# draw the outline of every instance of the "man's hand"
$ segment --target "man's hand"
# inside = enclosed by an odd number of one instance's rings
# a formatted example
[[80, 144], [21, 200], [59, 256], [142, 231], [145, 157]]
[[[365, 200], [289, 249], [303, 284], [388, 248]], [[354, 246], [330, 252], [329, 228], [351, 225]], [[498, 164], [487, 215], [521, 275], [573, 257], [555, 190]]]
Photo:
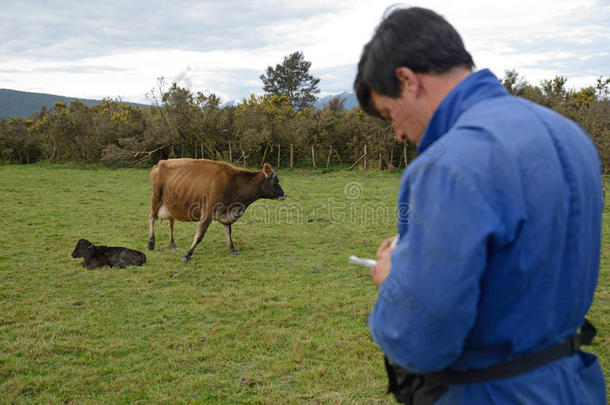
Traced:
[[396, 246], [391, 246], [396, 236], [394, 236], [385, 240], [380, 246], [378, 250], [377, 255], [378, 260], [376, 265], [371, 268], [371, 276], [377, 288], [381, 285], [387, 276], [388, 276], [391, 265], [391, 254], [395, 247]]
[[377, 259], [380, 260], [384, 251], [390, 248], [392, 243], [393, 243], [397, 236], [396, 235], [391, 237], [390, 237], [383, 241], [378, 249], [377, 254]]

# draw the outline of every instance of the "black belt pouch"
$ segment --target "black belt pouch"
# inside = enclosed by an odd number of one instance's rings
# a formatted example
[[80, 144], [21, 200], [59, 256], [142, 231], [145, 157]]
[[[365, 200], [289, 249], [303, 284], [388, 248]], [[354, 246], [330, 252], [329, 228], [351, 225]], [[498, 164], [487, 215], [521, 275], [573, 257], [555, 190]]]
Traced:
[[393, 363], [384, 355], [384, 360], [389, 383], [388, 386], [388, 393], [392, 393], [399, 403], [410, 405], [433, 405], [449, 388], [441, 385], [435, 386], [426, 385], [424, 380], [425, 376], [418, 374], [411, 373]]

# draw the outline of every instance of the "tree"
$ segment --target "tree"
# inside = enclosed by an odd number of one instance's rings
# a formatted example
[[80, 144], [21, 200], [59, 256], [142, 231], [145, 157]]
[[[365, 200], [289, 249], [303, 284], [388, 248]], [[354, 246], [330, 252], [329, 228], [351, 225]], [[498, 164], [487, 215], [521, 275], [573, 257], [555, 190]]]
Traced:
[[514, 69], [510, 70], [505, 70], [505, 75], [502, 81], [503, 86], [508, 90], [511, 95], [518, 96], [522, 96], [525, 89], [528, 85], [527, 81], [517, 73], [518, 72]]
[[[212, 159], [222, 159], [217, 149], [217, 145], [223, 141], [223, 130], [221, 120], [222, 116], [220, 106], [221, 99], [215, 93], [211, 93], [207, 95], [198, 91], [195, 100], [198, 107], [198, 112], [195, 118], [196, 137], [200, 147], [201, 157], [207, 156]], [[197, 157], [197, 148], [195, 148], [195, 157]]]
[[283, 95], [287, 96], [297, 110], [303, 110], [308, 104], [317, 100], [316, 94], [320, 92], [318, 86], [320, 79], [313, 76], [309, 73], [311, 62], [305, 60], [302, 52], [298, 51], [284, 57], [283, 64], [277, 64], [275, 68], [268, 66], [265, 74], [260, 75], [264, 85], [263, 89], [267, 93], [273, 96], [279, 96]]

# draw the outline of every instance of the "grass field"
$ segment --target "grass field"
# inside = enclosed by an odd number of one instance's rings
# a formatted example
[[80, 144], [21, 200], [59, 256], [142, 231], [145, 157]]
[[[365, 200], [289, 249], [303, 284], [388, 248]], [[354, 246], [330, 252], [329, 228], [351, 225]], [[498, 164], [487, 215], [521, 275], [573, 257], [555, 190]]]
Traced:
[[[232, 230], [239, 256], [230, 255], [225, 245], [223, 227], [214, 222], [188, 264], [181, 264], [181, 257], [192, 240], [196, 224], [176, 223], [177, 250], [169, 250], [167, 224], [157, 225], [157, 251], [146, 251], [150, 187], [148, 170], [40, 165], [0, 167], [0, 403], [360, 403], [394, 403], [385, 394], [386, 383], [381, 354], [369, 336], [366, 320], [377, 295], [366, 269], [346, 264], [347, 255], [373, 256], [380, 241], [395, 231], [395, 202], [400, 173], [348, 172], [277, 172], [289, 199], [255, 204]], [[143, 267], [87, 270], [69, 256], [78, 238], [86, 238], [97, 244], [126, 246], [144, 251], [149, 259]], [[601, 356], [606, 375], [610, 375], [610, 214], [606, 208], [601, 280], [590, 316], [600, 330], [592, 351]]]

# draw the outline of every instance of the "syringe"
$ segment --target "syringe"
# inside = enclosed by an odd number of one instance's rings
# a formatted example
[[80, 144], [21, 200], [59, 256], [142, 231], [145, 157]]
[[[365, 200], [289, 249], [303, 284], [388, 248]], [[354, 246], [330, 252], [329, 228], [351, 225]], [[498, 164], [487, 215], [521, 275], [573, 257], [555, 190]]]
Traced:
[[[371, 268], [376, 265], [377, 261], [373, 259], [367, 258], [360, 258], [356, 256], [352, 255], [353, 256], [349, 256], [348, 262], [351, 264], [354, 264], [366, 267]], [[395, 247], [398, 243], [399, 237], [398, 234], [391, 244], [390, 247]]]
[[373, 259], [365, 258], [361, 258], [351, 255], [348, 260], [350, 264], [354, 264], [366, 267], [371, 268], [376, 265], [377, 261]]

